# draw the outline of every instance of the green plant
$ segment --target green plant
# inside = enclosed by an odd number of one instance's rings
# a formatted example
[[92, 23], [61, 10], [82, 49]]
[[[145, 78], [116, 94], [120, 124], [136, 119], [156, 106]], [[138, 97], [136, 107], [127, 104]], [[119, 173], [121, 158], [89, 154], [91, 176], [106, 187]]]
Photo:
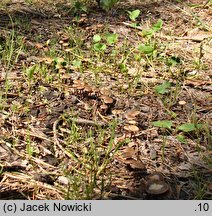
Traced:
[[155, 48], [154, 44], [141, 44], [138, 46], [138, 50], [139, 50], [141, 54], [144, 54], [148, 56], [152, 56], [155, 50]]
[[120, 0], [97, 0], [97, 1], [99, 5], [103, 10], [108, 11], [114, 7], [114, 5]]
[[205, 195], [206, 197], [207, 186], [203, 176], [202, 175], [199, 171], [195, 170], [194, 170], [192, 174], [193, 174], [194, 179], [193, 186], [195, 194], [195, 195], [194, 199], [200, 200], [204, 199]]
[[152, 124], [153, 126], [162, 128], [167, 129], [171, 129], [172, 125], [172, 122], [167, 120], [162, 120], [164, 121], [156, 121], [152, 122]]
[[78, 1], [76, 1], [73, 6], [72, 11], [75, 15], [76, 14], [82, 12], [87, 12], [87, 8], [82, 2]]
[[[67, 134], [64, 140], [65, 149], [68, 153], [73, 164], [76, 164], [71, 169], [71, 174], [65, 167], [64, 172], [65, 176], [69, 179], [69, 187], [66, 193], [66, 199], [92, 199], [95, 194], [95, 190], [100, 189], [102, 194], [105, 186], [109, 184], [108, 179], [105, 179], [104, 174], [108, 165], [113, 158], [115, 154], [122, 145], [128, 141], [121, 142], [114, 148], [115, 131], [118, 124], [115, 121], [111, 123], [108, 129], [101, 128], [97, 128], [94, 133], [92, 129], [84, 130], [80, 129], [75, 120], [70, 120], [67, 115], [63, 115], [64, 126], [65, 124], [69, 125], [69, 130], [65, 130]], [[106, 148], [104, 148], [105, 142], [107, 143]]]
[[177, 140], [180, 142], [184, 144], [188, 144], [187, 140], [186, 140], [185, 136], [184, 136], [180, 134], [178, 135], [177, 136]]
[[153, 25], [152, 27], [148, 29], [144, 29], [141, 34], [144, 38], [145, 37], [151, 38], [154, 34], [154, 33], [159, 31], [161, 30], [163, 25], [163, 21], [160, 19], [156, 22], [158, 23], [153, 24]]
[[155, 91], [159, 94], [163, 94], [161, 95], [168, 93], [170, 91], [171, 83], [169, 81], [165, 81], [165, 82], [161, 84], [156, 86], [155, 89]]
[[133, 11], [128, 11], [129, 16], [130, 20], [135, 22], [137, 18], [138, 18], [140, 14], [140, 10], [138, 9]]
[[184, 132], [191, 132], [196, 130], [202, 128], [203, 125], [201, 124], [187, 123], [185, 123], [183, 124], [178, 127], [178, 130], [180, 130]]
[[105, 34], [105, 38], [106, 40], [108, 45], [112, 45], [115, 44], [118, 40], [118, 36], [120, 35], [111, 33], [107, 33]]
[[165, 150], [167, 139], [167, 137], [165, 133], [168, 131], [166, 130], [171, 130], [172, 126], [172, 121], [164, 120], [162, 121], [155, 121], [151, 123], [153, 126], [158, 127], [162, 129], [163, 138], [162, 149], [162, 158], [163, 162], [165, 158]]
[[94, 35], [93, 38], [94, 45], [93, 46], [95, 51], [102, 52], [106, 50], [108, 46], [110, 46], [114, 44], [118, 41], [118, 34], [117, 34], [106, 33], [102, 36], [98, 34]]

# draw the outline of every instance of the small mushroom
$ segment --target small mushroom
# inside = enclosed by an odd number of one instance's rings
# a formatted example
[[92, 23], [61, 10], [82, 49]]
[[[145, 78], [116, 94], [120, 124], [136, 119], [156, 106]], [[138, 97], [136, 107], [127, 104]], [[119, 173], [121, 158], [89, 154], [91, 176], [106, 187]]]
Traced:
[[130, 159], [135, 157], [136, 155], [135, 149], [130, 147], [128, 147], [124, 149], [121, 153], [122, 157], [126, 159]]
[[63, 68], [59, 68], [59, 73], [61, 74], [65, 74], [66, 72], [67, 71]]
[[136, 116], [140, 114], [140, 111], [136, 110], [132, 110], [130, 111], [125, 114], [125, 118], [128, 120], [133, 120], [137, 117]]
[[166, 182], [158, 180], [149, 180], [148, 182], [147, 180], [146, 188], [146, 192], [149, 194], [154, 195], [158, 195], [166, 193], [170, 189], [168, 184]]
[[127, 122], [132, 125], [134, 125], [138, 123], [134, 120], [131, 120]]
[[73, 50], [71, 48], [67, 48], [66, 47], [65, 52], [71, 52]]
[[186, 101], [182, 100], [178, 102], [180, 104], [178, 105], [184, 106], [186, 103]]
[[57, 180], [60, 184], [67, 186], [69, 183], [69, 179], [67, 177], [63, 176], [59, 176]]
[[107, 104], [112, 104], [113, 103], [113, 99], [110, 97], [106, 95], [102, 95], [101, 98], [102, 100], [103, 98], [104, 103]]
[[76, 88], [78, 90], [83, 90], [85, 87], [85, 82], [84, 82], [80, 80], [75, 80], [73, 81], [74, 85], [73, 83], [73, 88]]
[[124, 128], [126, 130], [134, 133], [139, 131], [139, 128], [135, 125], [125, 125]]

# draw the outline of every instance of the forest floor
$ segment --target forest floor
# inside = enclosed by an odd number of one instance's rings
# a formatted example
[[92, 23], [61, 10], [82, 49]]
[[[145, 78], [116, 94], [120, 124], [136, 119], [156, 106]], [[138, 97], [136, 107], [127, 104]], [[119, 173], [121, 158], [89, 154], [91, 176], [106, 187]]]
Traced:
[[212, 1], [191, 0], [187, 1], [138, 1], [122, 2], [106, 13], [87, 1], [87, 7], [80, 4], [70, 4], [71, 1], [38, 1], [4, 0], [0, 5], [0, 175], [0, 199], [152, 199], [212, 199], [212, 193], [212, 67]]

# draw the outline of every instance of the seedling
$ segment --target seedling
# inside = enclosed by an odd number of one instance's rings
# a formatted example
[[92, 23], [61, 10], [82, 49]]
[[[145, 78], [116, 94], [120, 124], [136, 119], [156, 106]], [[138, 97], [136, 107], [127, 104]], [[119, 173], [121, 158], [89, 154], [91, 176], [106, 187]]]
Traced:
[[72, 65], [76, 68], [80, 68], [82, 64], [82, 61], [80, 60], [74, 60], [72, 63]]
[[118, 34], [116, 34], [106, 33], [105, 36], [106, 40], [109, 45], [115, 44], [118, 40]]
[[100, 42], [102, 38], [101, 37], [99, 34], [97, 34], [93, 36], [93, 40], [95, 43]]
[[[102, 52], [106, 50], [107, 49], [107, 45], [110, 45], [108, 46], [115, 44], [118, 40], [118, 34], [116, 34], [106, 33], [102, 39], [101, 35], [97, 34], [93, 36], [94, 46], [93, 46], [95, 51]], [[100, 42], [103, 41], [104, 38], [104, 40], [104, 42]]]
[[185, 136], [179, 134], [177, 137], [177, 140], [182, 143], [184, 144], [188, 144], [187, 140], [186, 140]]
[[160, 19], [156, 22], [158, 23], [156, 23], [149, 29], [145, 29], [142, 31], [142, 35], [143, 37], [147, 37], [151, 38], [154, 34], [154, 33], [159, 31], [161, 30], [163, 25], [163, 21]]
[[96, 1], [100, 4], [99, 5], [103, 10], [108, 11], [114, 7], [114, 5], [120, 0], [98, 0]]
[[177, 130], [180, 130], [184, 132], [188, 132], [186, 133], [194, 131], [201, 128], [203, 125], [201, 124], [187, 123], [183, 124], [177, 128], [179, 129]]
[[26, 69], [26, 74], [29, 81], [31, 81], [32, 80], [35, 73], [37, 69], [37, 65], [34, 65]]
[[170, 91], [171, 83], [168, 81], [166, 81], [160, 85], [158, 85], [155, 87], [155, 91], [159, 94], [163, 94], [161, 95], [168, 93]]
[[58, 70], [62, 68], [67, 64], [65, 60], [62, 58], [57, 57], [55, 58], [54, 59], [54, 66], [56, 70]]
[[131, 21], [135, 22], [137, 18], [138, 18], [140, 14], [140, 10], [138, 9], [133, 11], [128, 11], [129, 17]]
[[169, 58], [168, 58], [166, 62], [166, 64], [170, 67], [176, 66], [177, 65], [181, 63], [181, 58], [179, 57], [173, 56]]
[[172, 122], [167, 120], [162, 120], [164, 121], [156, 121], [152, 122], [152, 124], [153, 126], [162, 128], [163, 133], [163, 137], [162, 152], [162, 158], [163, 162], [165, 158], [165, 148], [167, 140], [167, 135], [166, 137], [165, 133], [167, 129], [170, 130], [171, 130], [172, 124]]
[[77, 3], [76, 1], [73, 7], [73, 13], [75, 14], [81, 12], [87, 12], [87, 7], [81, 2], [77, 1]]
[[150, 56], [152, 56], [155, 49], [156, 48], [152, 45], [145, 45], [143, 44], [138, 46], [138, 50], [143, 54]]
[[152, 124], [153, 126], [162, 128], [167, 129], [171, 129], [172, 125], [172, 122], [167, 120], [162, 120], [164, 121], [156, 121], [152, 122]]

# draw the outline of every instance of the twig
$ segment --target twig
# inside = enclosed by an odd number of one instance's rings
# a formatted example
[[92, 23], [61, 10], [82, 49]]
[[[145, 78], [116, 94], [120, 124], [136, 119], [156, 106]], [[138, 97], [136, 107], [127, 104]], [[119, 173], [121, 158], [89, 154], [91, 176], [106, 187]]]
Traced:
[[98, 121], [94, 121], [82, 118], [71, 118], [71, 122], [72, 121], [78, 124], [88, 125], [95, 126], [105, 126], [108, 124], [106, 122]]

